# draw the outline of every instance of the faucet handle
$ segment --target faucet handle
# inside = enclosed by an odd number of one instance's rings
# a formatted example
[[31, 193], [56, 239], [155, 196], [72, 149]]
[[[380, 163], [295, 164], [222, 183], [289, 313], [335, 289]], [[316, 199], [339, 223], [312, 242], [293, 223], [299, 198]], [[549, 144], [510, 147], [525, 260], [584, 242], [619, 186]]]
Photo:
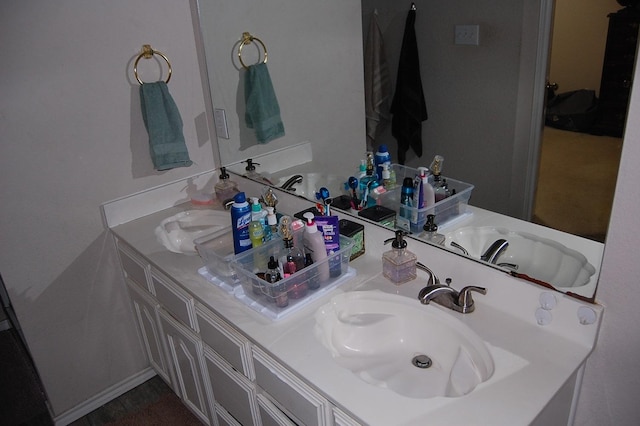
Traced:
[[468, 313], [473, 312], [474, 308], [475, 308], [473, 299], [471, 293], [472, 291], [478, 292], [484, 295], [487, 291], [487, 289], [483, 287], [473, 286], [468, 286], [461, 289], [459, 293], [457, 302], [458, 306], [462, 309], [462, 313]]

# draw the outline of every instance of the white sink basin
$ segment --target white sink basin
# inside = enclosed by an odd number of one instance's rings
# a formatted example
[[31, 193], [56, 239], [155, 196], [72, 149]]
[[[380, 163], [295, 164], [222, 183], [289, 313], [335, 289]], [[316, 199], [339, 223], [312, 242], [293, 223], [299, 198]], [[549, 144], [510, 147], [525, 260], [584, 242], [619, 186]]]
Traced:
[[176, 253], [194, 255], [197, 254], [193, 240], [201, 236], [206, 235], [231, 226], [231, 221], [229, 212], [210, 210], [188, 210], [167, 218], [162, 221], [159, 226], [155, 228], [155, 233], [159, 241], [169, 250]]
[[316, 336], [331, 353], [335, 361], [343, 367], [350, 370], [367, 383], [388, 389], [398, 394], [413, 398], [458, 397], [473, 391], [477, 385], [489, 379], [495, 370], [493, 360], [485, 344], [477, 334], [457, 319], [434, 306], [427, 306], [407, 297], [375, 291], [355, 291], [338, 295], [316, 312]]
[[[328, 189], [331, 197], [337, 197], [345, 193], [344, 184], [347, 178], [315, 172], [311, 172], [309, 173], [302, 173], [299, 175], [303, 177], [302, 183], [293, 184], [292, 188], [295, 188], [294, 194], [299, 195], [312, 200], [316, 200], [316, 191], [317, 193], [322, 186]], [[288, 176], [282, 177], [274, 184], [278, 187], [281, 187], [291, 176]]]
[[452, 241], [459, 244], [466, 249], [471, 257], [479, 258], [493, 242], [499, 239], [506, 239], [509, 244], [505, 251], [498, 257], [496, 263], [500, 265], [517, 265], [516, 271], [550, 284], [558, 288], [580, 287], [587, 284], [596, 271], [595, 267], [589, 263], [584, 255], [555, 241], [524, 232], [515, 232], [501, 227], [463, 227], [447, 235], [445, 245], [455, 251], [456, 249], [450, 246]]

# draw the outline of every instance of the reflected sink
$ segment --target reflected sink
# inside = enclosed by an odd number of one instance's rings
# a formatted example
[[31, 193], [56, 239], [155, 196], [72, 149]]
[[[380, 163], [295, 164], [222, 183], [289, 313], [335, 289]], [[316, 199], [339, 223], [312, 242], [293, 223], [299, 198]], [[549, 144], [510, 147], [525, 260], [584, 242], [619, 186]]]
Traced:
[[[334, 198], [339, 196], [345, 193], [344, 187], [345, 177], [340, 177], [336, 175], [331, 175], [315, 172], [298, 174], [304, 178], [301, 183], [294, 184], [292, 187], [296, 190], [290, 192], [302, 196], [311, 200], [316, 200], [315, 194], [322, 186], [328, 189], [331, 197]], [[274, 185], [280, 187], [292, 176], [287, 176], [279, 179]]]
[[479, 258], [493, 242], [499, 239], [506, 239], [509, 244], [505, 251], [497, 258], [496, 264], [503, 266], [547, 283], [559, 288], [584, 286], [589, 282], [596, 271], [595, 267], [589, 263], [584, 255], [555, 241], [524, 232], [515, 232], [504, 228], [494, 227], [463, 227], [447, 235], [445, 245], [455, 251], [450, 242], [454, 242], [465, 248], [471, 257]]
[[490, 378], [495, 370], [493, 360], [485, 344], [477, 334], [456, 318], [434, 306], [426, 306], [408, 297], [376, 291], [355, 291], [338, 295], [316, 312], [316, 337], [331, 353], [335, 361], [341, 366], [350, 370], [365, 382], [411, 398], [452, 397], [462, 396], [474, 390], [476, 386]]
[[198, 254], [193, 241], [197, 238], [231, 226], [231, 221], [229, 212], [210, 210], [188, 210], [167, 218], [162, 221], [159, 226], [155, 228], [155, 233], [159, 241], [171, 252], [192, 255]]

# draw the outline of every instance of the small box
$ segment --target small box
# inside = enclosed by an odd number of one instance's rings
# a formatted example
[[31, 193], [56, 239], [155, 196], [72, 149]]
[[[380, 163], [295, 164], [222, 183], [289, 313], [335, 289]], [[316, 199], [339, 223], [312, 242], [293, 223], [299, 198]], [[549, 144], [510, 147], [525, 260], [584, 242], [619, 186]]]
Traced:
[[364, 225], [351, 221], [347, 219], [341, 219], [339, 222], [339, 230], [340, 234], [348, 237], [353, 240], [353, 247], [351, 252], [350, 261], [351, 261], [365, 253], [365, 239], [364, 232], [365, 228]]
[[379, 223], [384, 226], [395, 229], [396, 221], [396, 211], [392, 209], [382, 205], [374, 205], [358, 212], [358, 215], [366, 219]]

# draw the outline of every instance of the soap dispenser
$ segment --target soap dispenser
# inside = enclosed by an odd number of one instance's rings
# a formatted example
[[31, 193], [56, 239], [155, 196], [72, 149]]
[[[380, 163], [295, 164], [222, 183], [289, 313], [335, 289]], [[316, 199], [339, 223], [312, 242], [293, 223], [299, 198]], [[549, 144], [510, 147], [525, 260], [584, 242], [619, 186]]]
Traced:
[[392, 242], [392, 249], [383, 253], [382, 257], [383, 267], [383, 275], [393, 283], [399, 285], [417, 278], [416, 263], [417, 258], [415, 254], [407, 250], [407, 242], [404, 240], [405, 232], [401, 230], [395, 230], [395, 237], [384, 241], [385, 244]]
[[261, 164], [255, 162], [251, 159], [250, 158], [245, 161], [247, 164], [245, 171], [246, 171], [244, 175], [246, 177], [257, 181], [270, 183], [266, 178], [256, 171], [256, 165], [260, 165]]
[[217, 199], [221, 202], [225, 202], [225, 201], [233, 198], [239, 191], [236, 183], [230, 180], [230, 176], [227, 172], [225, 167], [221, 167], [220, 170], [219, 180], [216, 184], [214, 188]]
[[434, 221], [435, 217], [433, 214], [427, 215], [427, 220], [423, 228], [423, 232], [418, 237], [424, 240], [435, 244], [444, 245], [445, 235], [441, 234], [437, 232], [438, 228]]

